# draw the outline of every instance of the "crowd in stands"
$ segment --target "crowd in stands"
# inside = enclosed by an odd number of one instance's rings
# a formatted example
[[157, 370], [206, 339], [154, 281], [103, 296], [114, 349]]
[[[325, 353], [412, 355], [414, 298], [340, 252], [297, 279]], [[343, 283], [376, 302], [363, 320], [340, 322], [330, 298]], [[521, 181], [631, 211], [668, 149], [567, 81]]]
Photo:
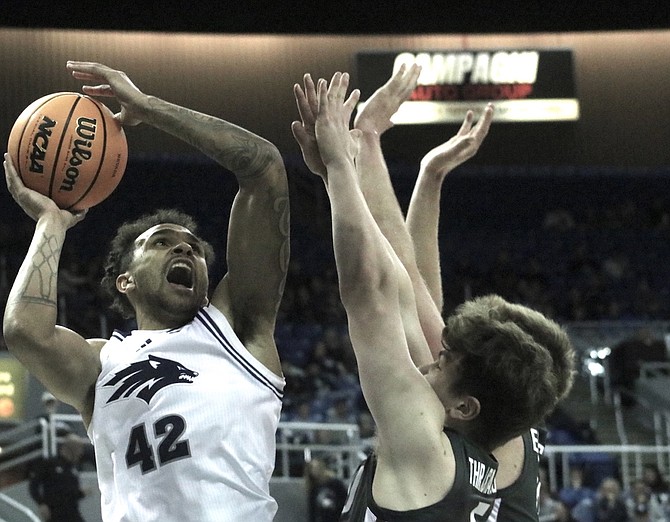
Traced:
[[648, 463], [643, 466], [642, 475], [632, 481], [628, 487], [623, 487], [619, 479], [614, 475], [590, 476], [585, 468], [577, 466], [571, 468], [569, 484], [552, 493], [548, 488], [546, 477], [542, 477], [542, 486], [540, 492], [540, 522], [662, 522], [670, 519], [670, 485], [665, 479], [656, 464]]

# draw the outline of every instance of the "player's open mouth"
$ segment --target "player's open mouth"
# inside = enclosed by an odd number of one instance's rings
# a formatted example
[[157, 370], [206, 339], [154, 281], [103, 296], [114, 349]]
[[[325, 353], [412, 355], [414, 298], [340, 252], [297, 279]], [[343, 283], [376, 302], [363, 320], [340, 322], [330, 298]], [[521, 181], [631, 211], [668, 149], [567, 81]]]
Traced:
[[177, 262], [170, 267], [167, 276], [167, 280], [169, 283], [191, 289], [193, 288], [193, 269], [189, 264], [182, 262]]

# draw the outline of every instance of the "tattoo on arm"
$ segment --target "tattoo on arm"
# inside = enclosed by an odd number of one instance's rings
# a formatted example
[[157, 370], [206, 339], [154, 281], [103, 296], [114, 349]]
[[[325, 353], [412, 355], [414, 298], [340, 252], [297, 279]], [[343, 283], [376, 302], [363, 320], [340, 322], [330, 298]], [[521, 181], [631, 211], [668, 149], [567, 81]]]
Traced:
[[277, 310], [279, 307], [284, 290], [290, 257], [290, 212], [289, 199], [288, 195], [279, 197], [275, 200], [274, 209], [280, 213], [279, 226], [279, 232], [283, 240], [279, 253], [279, 267], [282, 275], [280, 284], [278, 288], [278, 295]]
[[262, 176], [272, 160], [272, 156], [263, 142], [259, 143], [257, 138], [251, 137], [247, 135], [234, 133], [231, 137], [231, 143], [225, 148], [218, 150], [215, 159], [229, 170], [242, 178], [250, 180]]
[[56, 307], [57, 283], [57, 274], [60, 255], [62, 247], [61, 242], [57, 240], [55, 236], [47, 236], [32, 259], [32, 264], [28, 269], [27, 277], [18, 297], [19, 301], [46, 305]]
[[146, 121], [167, 131], [208, 155], [240, 178], [250, 179], [261, 176], [273, 159], [274, 146], [255, 134], [227, 121], [166, 102], [153, 97], [150, 103], [153, 107], [152, 116]]

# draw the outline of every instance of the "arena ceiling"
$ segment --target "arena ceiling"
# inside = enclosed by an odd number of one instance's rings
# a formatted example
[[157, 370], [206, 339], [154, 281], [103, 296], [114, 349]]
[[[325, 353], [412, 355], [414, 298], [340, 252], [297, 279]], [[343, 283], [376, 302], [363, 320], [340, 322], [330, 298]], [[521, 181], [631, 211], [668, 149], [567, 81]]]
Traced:
[[453, 1], [359, 0], [280, 0], [202, 0], [197, 2], [180, 0], [162, 1], [120, 0], [59, 1], [47, 0], [3, 0], [0, 26], [76, 29], [125, 30], [210, 33], [384, 34], [389, 33], [513, 33], [653, 29], [670, 28], [670, 10], [666, 2], [613, 0], [554, 0], [550, 2], [546, 0]]

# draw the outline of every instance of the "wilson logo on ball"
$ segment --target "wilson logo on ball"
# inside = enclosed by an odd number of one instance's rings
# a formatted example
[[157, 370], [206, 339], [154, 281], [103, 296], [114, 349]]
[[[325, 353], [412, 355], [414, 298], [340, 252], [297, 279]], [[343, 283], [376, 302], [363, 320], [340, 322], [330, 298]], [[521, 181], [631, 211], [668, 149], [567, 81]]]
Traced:
[[77, 120], [76, 134], [82, 139], [75, 139], [69, 161], [69, 166], [66, 171], [59, 190], [72, 191], [79, 175], [79, 167], [86, 161], [90, 160], [92, 156], [91, 148], [95, 138], [96, 120], [82, 117]]
[[125, 171], [128, 153], [125, 133], [109, 108], [84, 94], [64, 92], [52, 94], [39, 99], [29, 105], [17, 119], [10, 133], [8, 151], [24, 184], [54, 200], [59, 207], [74, 211], [89, 208], [101, 202], [111, 194], [118, 185]]

